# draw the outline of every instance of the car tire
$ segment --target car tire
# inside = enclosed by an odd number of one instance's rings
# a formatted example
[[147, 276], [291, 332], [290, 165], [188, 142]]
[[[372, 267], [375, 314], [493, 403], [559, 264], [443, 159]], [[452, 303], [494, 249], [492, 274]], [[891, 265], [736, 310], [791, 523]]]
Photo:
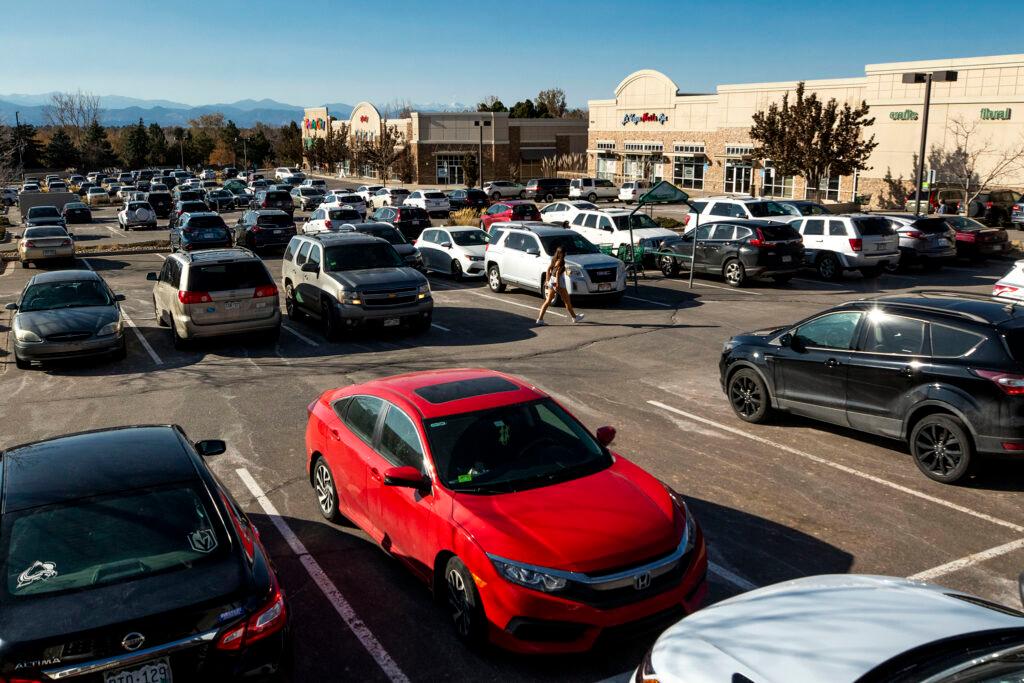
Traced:
[[344, 519], [338, 509], [338, 495], [333, 475], [326, 461], [322, 456], [318, 456], [313, 466], [311, 481], [317, 500], [317, 506], [322, 516], [327, 520], [333, 523], [340, 523]]
[[478, 591], [472, 574], [466, 566], [456, 555], [448, 560], [444, 572], [443, 583], [446, 594], [445, 602], [457, 636], [467, 645], [478, 646], [485, 641], [487, 623]]
[[451, 266], [451, 272], [453, 280], [457, 282], [461, 282], [464, 278], [464, 273], [461, 264], [457, 259], [453, 259]]
[[341, 335], [341, 330], [340, 321], [338, 320], [333, 307], [329, 302], [326, 301], [321, 304], [321, 322], [323, 329], [323, 335], [328, 342], [337, 342]]
[[597, 199], [597, 195], [595, 193], [591, 192], [587, 197], [588, 201], [592, 203], [596, 203]]
[[915, 424], [909, 439], [909, 446], [916, 465], [923, 474], [932, 480], [948, 484], [958, 483], [972, 472], [974, 448], [969, 434], [963, 422], [955, 416], [943, 413], [936, 413], [924, 417]]
[[815, 263], [815, 267], [819, 277], [823, 280], [828, 281], [834, 281], [839, 279], [842, 271], [838, 260], [833, 253], [825, 253], [820, 256]]
[[176, 325], [172, 319], [170, 322], [170, 328], [173, 348], [180, 351], [188, 350], [190, 345], [189, 340], [181, 337], [178, 333]]
[[526, 198], [526, 194], [525, 190], [519, 192], [519, 199], [524, 199]]
[[731, 375], [728, 380], [726, 394], [734, 413], [741, 419], [747, 422], [757, 424], [766, 422], [770, 418], [772, 409], [770, 397], [765, 382], [755, 370], [748, 368], [742, 368]]
[[285, 299], [286, 313], [289, 320], [298, 321], [302, 316], [301, 312], [294, 297], [294, 291], [291, 284], [286, 284], [285, 289]]
[[30, 369], [31, 365], [30, 361], [21, 358], [15, 354], [15, 362], [16, 368], [25, 370], [26, 369]]
[[729, 286], [738, 288], [743, 287], [747, 281], [747, 277], [745, 271], [745, 267], [739, 259], [733, 258], [726, 261], [723, 267], [722, 272], [726, 282]]
[[674, 277], [678, 276], [681, 270], [681, 266], [675, 258], [663, 255], [664, 256], [659, 257], [659, 266], [662, 272], [665, 277]]
[[416, 334], [422, 334], [429, 331], [432, 323], [432, 313], [427, 316], [418, 319], [410, 325], [410, 330]]
[[553, 202], [554, 198], [553, 194], [549, 192], [549, 193], [545, 194], [544, 197], [544, 201], [548, 203]]
[[502, 282], [499, 267], [495, 264], [491, 264], [488, 268], [488, 285], [492, 292], [501, 293], [506, 290], [506, 285]]
[[873, 280], [879, 278], [882, 273], [882, 268], [877, 266], [873, 267], [868, 267], [860, 268], [860, 272], [863, 279], [868, 280]]
[[30, 261], [26, 260], [22, 260], [21, 259], [20, 264], [23, 269], [27, 269], [30, 268]]

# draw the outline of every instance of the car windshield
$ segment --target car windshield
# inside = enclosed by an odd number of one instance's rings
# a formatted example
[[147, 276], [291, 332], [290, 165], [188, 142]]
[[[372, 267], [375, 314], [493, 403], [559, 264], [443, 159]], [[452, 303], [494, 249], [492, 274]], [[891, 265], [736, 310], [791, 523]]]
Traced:
[[19, 312], [25, 312], [95, 306], [112, 306], [114, 301], [106, 285], [99, 280], [81, 280], [77, 281], [44, 282], [29, 286], [24, 293], [19, 308]]
[[478, 245], [483, 246], [488, 243], [487, 233], [481, 230], [465, 230], [463, 231], [451, 231], [451, 237], [455, 244], [461, 246], [473, 246]]
[[367, 234], [384, 239], [393, 245], [398, 244], [405, 244], [406, 242], [400, 232], [393, 228], [388, 226], [376, 226], [374, 227], [367, 227], [359, 228], [359, 232]]
[[28, 229], [24, 232], [23, 237], [25, 239], [30, 239], [46, 237], [66, 237], [68, 236], [65, 230], [60, 227], [57, 226], [53, 227], [45, 227]]
[[950, 227], [948, 223], [941, 218], [922, 218], [913, 222], [910, 226], [923, 233], [932, 234], [945, 233], [949, 231]]
[[29, 209], [28, 214], [28, 218], [40, 218], [59, 217], [59, 213], [55, 206], [43, 206], [41, 207], [34, 207]]
[[250, 289], [274, 284], [265, 266], [260, 262], [251, 260], [223, 263], [198, 266], [194, 264], [189, 270], [188, 290], [206, 292], [245, 289]]
[[800, 215], [799, 211], [788, 205], [770, 201], [763, 202], [753, 202], [746, 204], [747, 208], [752, 216], [759, 218], [775, 216]]
[[30, 509], [5, 516], [2, 537], [6, 541], [2, 556], [5, 595], [13, 600], [34, 596], [124, 582], [160, 572], [176, 569], [189, 569], [197, 563], [224, 556], [228, 551], [226, 533], [220, 528], [205, 496], [190, 486], [176, 485], [170, 488], [139, 490]]
[[334, 272], [383, 268], [403, 267], [404, 263], [399, 255], [390, 244], [376, 242], [371, 244], [363, 244], [339, 246], [330, 246], [325, 249], [325, 262], [324, 269], [329, 272]]
[[611, 455], [593, 439], [582, 426], [549, 398], [533, 402], [516, 404], [473, 413], [454, 415], [425, 421], [426, 432], [437, 471], [444, 485], [452, 490], [470, 493], [502, 493], [546, 486], [595, 473], [611, 465]]
[[[652, 218], [644, 214], [637, 213], [632, 216], [632, 227], [634, 230], [648, 228], [661, 228]], [[629, 225], [628, 221], [631, 216], [625, 215], [612, 216], [612, 218], [618, 230], [629, 230]]]
[[566, 231], [566, 234], [552, 235], [541, 237], [545, 252], [553, 255], [559, 246], [563, 247], [566, 255], [599, 253], [599, 249], [585, 238], [577, 233], [570, 231]]
[[225, 190], [214, 190], [209, 193], [209, 195], [214, 197], [221, 198], [231, 198], [231, 193]]

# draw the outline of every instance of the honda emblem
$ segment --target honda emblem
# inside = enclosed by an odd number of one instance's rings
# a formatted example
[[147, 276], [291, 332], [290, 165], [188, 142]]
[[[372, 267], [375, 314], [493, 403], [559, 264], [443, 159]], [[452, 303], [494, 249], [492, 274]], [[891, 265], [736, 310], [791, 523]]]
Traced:
[[633, 584], [635, 589], [639, 591], [649, 588], [651, 584], [651, 575], [648, 571], [643, 573], [633, 576]]

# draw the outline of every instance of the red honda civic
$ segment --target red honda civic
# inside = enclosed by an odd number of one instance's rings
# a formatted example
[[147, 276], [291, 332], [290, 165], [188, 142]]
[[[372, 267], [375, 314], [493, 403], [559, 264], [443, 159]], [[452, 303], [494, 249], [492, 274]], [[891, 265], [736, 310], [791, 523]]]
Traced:
[[459, 369], [404, 374], [326, 392], [310, 405], [306, 434], [307, 468], [322, 514], [332, 522], [347, 517], [425, 581], [448, 607], [458, 636], [472, 644], [487, 640], [510, 650], [537, 653], [574, 652], [589, 650], [602, 632], [651, 631], [699, 608], [707, 593], [707, 554], [701, 530], [680, 495], [633, 463], [608, 449], [616, 431], [607, 426], [592, 434], [550, 396], [516, 378], [487, 370]]

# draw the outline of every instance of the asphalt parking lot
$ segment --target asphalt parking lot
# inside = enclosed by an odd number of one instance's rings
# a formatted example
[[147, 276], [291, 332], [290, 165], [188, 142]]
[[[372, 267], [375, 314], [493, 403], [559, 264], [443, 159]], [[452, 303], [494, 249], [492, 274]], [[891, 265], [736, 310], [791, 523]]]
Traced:
[[[296, 641], [297, 680], [550, 680], [587, 682], [621, 678], [635, 667], [654, 636], [595, 650], [586, 656], [543, 658], [511, 656], [496, 651], [470, 652], [459, 643], [426, 589], [356, 529], [328, 524], [320, 516], [304, 469], [303, 440], [307, 404], [323, 390], [405, 371], [462, 366], [488, 367], [525, 377], [561, 400], [591, 429], [610, 424], [619, 430], [615, 448], [685, 494], [704, 530], [711, 550], [711, 601], [758, 586], [810, 574], [855, 572], [924, 578], [1016, 606], [1016, 577], [1024, 566], [1024, 466], [992, 462], [968, 486], [944, 486], [921, 477], [901, 444], [793, 418], [768, 426], [747, 425], [734, 417], [718, 385], [717, 361], [723, 341], [734, 333], [792, 322], [842, 300], [923, 286], [984, 292], [1009, 268], [1009, 261], [956, 265], [935, 273], [910, 272], [866, 282], [854, 276], [835, 284], [800, 277], [784, 288], [761, 283], [737, 291], [714, 279], [698, 279], [695, 289], [652, 272], [616, 306], [579, 305], [587, 320], [574, 326], [559, 308], [551, 310], [546, 328], [534, 325], [540, 298], [517, 290], [495, 295], [479, 280], [463, 284], [432, 276], [436, 307], [431, 330], [426, 335], [364, 334], [329, 344], [312, 323], [288, 322], [277, 346], [254, 347], [237, 338], [207, 343], [185, 352], [173, 349], [169, 332], [155, 324], [146, 273], [161, 268], [161, 253], [80, 257], [126, 298], [123, 307], [131, 322], [128, 358], [121, 362], [78, 363], [18, 371], [11, 356], [10, 311], [0, 311], [1, 447], [81, 430], [124, 424], [177, 423], [194, 439], [224, 438], [230, 450], [211, 461], [212, 468], [250, 514], [277, 563], [291, 604]], [[0, 277], [0, 300], [10, 303], [34, 272], [8, 262]], [[275, 278], [280, 272], [280, 257], [265, 258]], [[89, 227], [90, 232], [116, 231], [116, 222]], [[164, 229], [140, 237], [166, 236]]]

